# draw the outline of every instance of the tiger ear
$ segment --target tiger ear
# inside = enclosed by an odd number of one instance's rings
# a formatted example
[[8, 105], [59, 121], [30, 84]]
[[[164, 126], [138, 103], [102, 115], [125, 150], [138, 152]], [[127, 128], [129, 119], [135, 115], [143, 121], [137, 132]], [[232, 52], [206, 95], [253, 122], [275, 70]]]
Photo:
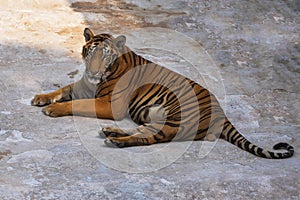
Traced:
[[117, 48], [122, 49], [124, 46], [126, 42], [126, 37], [123, 35], [121, 35], [117, 37], [114, 42], [117, 47]]
[[85, 28], [84, 32], [83, 36], [84, 34], [85, 40], [86, 42], [90, 41], [94, 36], [93, 32], [88, 28]]

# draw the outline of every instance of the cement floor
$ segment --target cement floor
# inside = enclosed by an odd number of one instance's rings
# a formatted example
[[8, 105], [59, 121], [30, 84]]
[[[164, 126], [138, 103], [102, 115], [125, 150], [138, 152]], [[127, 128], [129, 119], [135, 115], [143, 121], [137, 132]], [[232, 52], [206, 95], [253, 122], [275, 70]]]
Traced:
[[[96, 1], [54, 0], [35, 0], [12, 1], [0, 0], [0, 80], [1, 84], [0, 119], [0, 199], [300, 199], [300, 162], [299, 158], [300, 106], [300, 83], [299, 4], [297, 0], [283, 1], [235, 1], [131, 0]], [[126, 35], [131, 48], [150, 59], [193, 79], [206, 86], [216, 94], [232, 123], [250, 140], [263, 147], [270, 148], [279, 141], [288, 142], [296, 148], [294, 157], [284, 160], [268, 160], [255, 157], [222, 140], [215, 143], [198, 141], [194, 142], [173, 143], [169, 147], [164, 144], [120, 150], [105, 147], [103, 140], [97, 136], [97, 131], [102, 127], [113, 125], [124, 127], [131, 125], [128, 119], [118, 123], [112, 121], [78, 117], [49, 118], [42, 113], [41, 108], [30, 106], [30, 100], [36, 94], [50, 91], [79, 79], [84, 69], [80, 54], [84, 40], [82, 34], [84, 27], [90, 27], [98, 33], [103, 32]], [[79, 73], [69, 74], [78, 69]]]

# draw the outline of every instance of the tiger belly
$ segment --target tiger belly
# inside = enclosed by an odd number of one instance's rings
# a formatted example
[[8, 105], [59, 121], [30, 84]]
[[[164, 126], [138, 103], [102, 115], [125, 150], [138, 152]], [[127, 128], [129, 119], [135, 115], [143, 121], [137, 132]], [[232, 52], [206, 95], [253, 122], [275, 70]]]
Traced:
[[153, 123], [159, 121], [165, 120], [166, 116], [166, 112], [163, 106], [158, 104], [153, 104], [155, 105], [147, 105], [140, 108], [134, 113], [136, 114], [131, 114], [131, 119], [136, 123], [141, 125], [144, 124], [148, 124]]

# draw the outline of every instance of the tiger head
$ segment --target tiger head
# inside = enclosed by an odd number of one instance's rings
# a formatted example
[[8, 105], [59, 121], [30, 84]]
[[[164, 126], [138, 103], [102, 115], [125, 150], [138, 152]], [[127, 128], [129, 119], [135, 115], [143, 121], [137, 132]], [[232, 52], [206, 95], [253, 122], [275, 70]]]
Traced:
[[82, 52], [82, 56], [86, 67], [85, 71], [85, 75], [88, 81], [93, 84], [97, 84], [106, 80], [116, 69], [116, 64], [118, 57], [122, 55], [123, 50], [126, 41], [126, 37], [122, 35], [117, 37], [116, 38], [109, 34], [102, 34], [94, 35], [92, 31], [88, 27], [84, 31], [84, 35], [86, 43], [83, 47]]

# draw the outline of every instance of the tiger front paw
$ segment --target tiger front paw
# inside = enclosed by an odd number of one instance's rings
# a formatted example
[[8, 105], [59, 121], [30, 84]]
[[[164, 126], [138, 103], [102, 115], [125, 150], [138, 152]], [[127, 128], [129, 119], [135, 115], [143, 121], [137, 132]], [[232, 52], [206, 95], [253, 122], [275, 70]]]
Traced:
[[123, 137], [128, 136], [130, 135], [122, 130], [123, 129], [118, 128], [110, 127], [101, 128], [103, 129], [98, 132], [98, 133], [101, 138], [112, 137]]
[[50, 105], [46, 107], [42, 110], [45, 115], [52, 117], [57, 117], [69, 115], [73, 112], [70, 111], [69, 105], [65, 103], [54, 103], [50, 104]]
[[34, 95], [36, 96], [32, 99], [31, 104], [31, 105], [36, 106], [44, 106], [50, 104], [52, 102], [51, 97], [48, 96], [50, 95], [44, 94], [37, 94], [39, 95]]

